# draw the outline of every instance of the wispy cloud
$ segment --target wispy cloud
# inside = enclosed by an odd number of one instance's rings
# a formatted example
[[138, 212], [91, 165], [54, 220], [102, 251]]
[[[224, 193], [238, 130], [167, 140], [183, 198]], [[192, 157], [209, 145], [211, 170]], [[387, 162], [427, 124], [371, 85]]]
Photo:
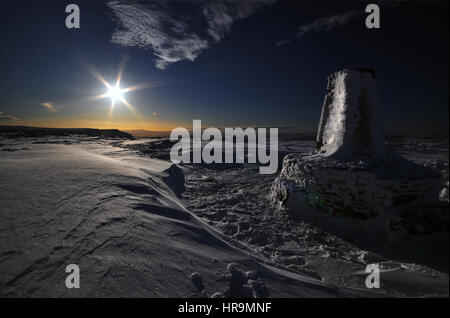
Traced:
[[246, 1], [242, 2], [230, 0], [228, 1], [202, 1], [194, 4], [190, 3], [186, 11], [180, 12], [180, 6], [186, 6], [186, 4], [167, 1], [160, 1], [148, 3], [129, 3], [117, 1], [107, 3], [117, 24], [117, 28], [112, 36], [111, 42], [124, 46], [137, 47], [151, 49], [156, 57], [155, 64], [158, 69], [165, 69], [169, 64], [185, 60], [194, 61], [202, 51], [206, 50], [213, 44], [218, 42], [231, 31], [233, 22], [249, 17], [263, 6], [274, 2], [274, 0]]
[[55, 112], [56, 111], [52, 104], [50, 102], [47, 102], [39, 104], [44, 107], [48, 110], [52, 112]]
[[326, 17], [317, 19], [310, 23], [300, 26], [297, 31], [296, 38], [299, 38], [309, 32], [329, 31], [337, 27], [348, 23], [353, 20], [357, 17], [362, 14], [362, 10], [356, 10], [340, 14]]
[[278, 47], [289, 44], [293, 41], [289, 40], [281, 40], [277, 42], [276, 43], [276, 47]]
[[[302, 25], [298, 27], [297, 32], [294, 39], [298, 39], [310, 32], [329, 31], [337, 27], [348, 23], [356, 18], [364, 12], [361, 10], [354, 10], [351, 11], [326, 17], [319, 18], [309, 23]], [[287, 44], [290, 44], [293, 40], [284, 40], [276, 42], [276, 48]]]
[[[306, 34], [311, 32], [315, 32], [330, 31], [338, 27], [349, 23], [366, 13], [363, 6], [360, 10], [353, 10], [342, 13], [316, 19], [311, 22], [302, 25], [298, 27], [294, 39], [289, 39], [283, 40], [276, 42], [276, 48], [284, 45], [289, 44], [298, 39], [302, 37]], [[392, 2], [380, 2], [378, 5], [381, 7], [389, 9], [398, 6], [402, 1], [394, 1]]]
[[2, 112], [0, 112], [0, 121], [7, 121], [9, 120], [14, 121], [18, 121], [19, 119], [19, 118], [9, 115], [5, 114]]

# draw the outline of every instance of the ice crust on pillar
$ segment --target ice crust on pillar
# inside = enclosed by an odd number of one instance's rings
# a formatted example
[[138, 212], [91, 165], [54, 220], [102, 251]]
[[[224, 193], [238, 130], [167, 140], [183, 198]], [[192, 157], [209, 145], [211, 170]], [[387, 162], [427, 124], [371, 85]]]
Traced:
[[383, 129], [376, 81], [374, 71], [369, 69], [344, 69], [328, 76], [328, 83], [317, 135], [317, 150], [324, 155], [342, 159], [356, 158], [375, 159], [384, 159], [386, 155], [383, 133]]

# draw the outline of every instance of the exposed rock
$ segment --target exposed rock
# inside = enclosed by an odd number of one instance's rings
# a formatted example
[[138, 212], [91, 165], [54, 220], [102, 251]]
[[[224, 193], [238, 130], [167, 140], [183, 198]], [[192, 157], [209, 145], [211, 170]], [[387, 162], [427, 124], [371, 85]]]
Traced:
[[199, 273], [195, 272], [190, 275], [190, 279], [194, 285], [198, 290], [198, 291], [203, 292], [205, 289], [205, 287], [202, 279]]

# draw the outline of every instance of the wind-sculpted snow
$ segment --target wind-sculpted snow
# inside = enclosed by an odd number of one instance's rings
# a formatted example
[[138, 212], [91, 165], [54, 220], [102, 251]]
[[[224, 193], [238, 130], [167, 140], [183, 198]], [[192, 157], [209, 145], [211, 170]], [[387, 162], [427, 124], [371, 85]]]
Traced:
[[[0, 139], [0, 243], [0, 295], [8, 297], [19, 296], [95, 296], [216, 297], [276, 297], [371, 296], [417, 296], [448, 293], [448, 246], [439, 235], [428, 235], [425, 242], [410, 241], [402, 245], [387, 244], [378, 237], [352, 229], [347, 219], [335, 219], [330, 224], [320, 213], [303, 208], [299, 213], [291, 213], [271, 200], [270, 193], [275, 176], [260, 176], [256, 165], [176, 165], [149, 157], [166, 157], [171, 145], [163, 140], [145, 139], [130, 141], [101, 140], [95, 137], [59, 137]], [[420, 141], [405, 140], [394, 146], [410, 159], [408, 155], [426, 162], [430, 157], [439, 157], [439, 161], [429, 163], [443, 169], [449, 165], [440, 159], [448, 158], [448, 142], [429, 141], [426, 154], [403, 145], [421, 145]], [[367, 290], [364, 285], [366, 264], [379, 262], [384, 274], [381, 290]], [[280, 152], [306, 154], [314, 148], [314, 142], [288, 139], [280, 143]], [[81, 288], [68, 290], [65, 285], [65, 266], [72, 263], [79, 264], [81, 271]], [[442, 270], [440, 272], [418, 264], [425, 264]]]
[[[352, 296], [362, 293], [343, 288], [337, 288], [307, 275], [273, 267], [276, 263], [229, 239], [190, 213], [180, 195], [184, 190], [184, 175], [181, 169], [169, 162], [142, 157], [133, 151], [111, 146], [109, 142], [95, 140], [70, 143], [37, 143], [39, 139], [4, 140], [0, 142], [1, 149], [14, 147], [17, 151], [0, 151], [0, 243], [0, 293], [1, 297], [114, 296], [197, 297], [217, 295], [236, 296], [304, 297], [309, 296]], [[81, 289], [67, 289], [65, 285], [66, 274], [65, 269], [68, 264], [76, 264], [80, 266]], [[196, 271], [201, 275], [205, 290], [198, 290], [189, 277]], [[247, 278], [236, 285], [236, 275], [247, 272]]]

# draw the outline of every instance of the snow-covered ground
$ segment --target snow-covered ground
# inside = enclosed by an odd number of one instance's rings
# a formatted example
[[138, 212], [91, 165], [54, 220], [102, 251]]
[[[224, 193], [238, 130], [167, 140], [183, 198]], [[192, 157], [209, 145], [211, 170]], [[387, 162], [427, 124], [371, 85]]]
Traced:
[[[405, 296], [448, 295], [448, 244], [437, 246], [433, 237], [428, 238], [424, 247], [436, 250], [438, 256], [428, 262], [424, 261], [412, 245], [410, 249], [385, 249], [382, 242], [360, 241], [351, 231], [319, 222], [312, 216], [293, 216], [286, 213], [270, 198], [270, 190], [276, 175], [260, 175], [257, 165], [215, 165], [195, 164], [175, 166], [168, 161], [171, 143], [166, 140], [144, 139], [133, 141], [108, 140], [79, 136], [75, 137], [53, 137], [0, 139], [0, 296], [159, 296], [163, 297], [242, 296], [296, 297]], [[441, 162], [448, 162], [448, 140], [430, 140], [422, 147], [416, 147], [418, 141], [396, 140], [395, 147], [417, 159], [437, 159]], [[366, 263], [378, 262], [382, 265], [381, 290], [367, 289], [364, 284]], [[316, 141], [282, 140], [279, 147], [281, 154], [310, 152]], [[68, 290], [65, 285], [65, 266], [72, 263], [79, 264], [81, 271], [81, 288]]]
[[[1, 139], [0, 144], [0, 243], [0, 295], [4, 297], [81, 296], [141, 296], [186, 297], [221, 295], [236, 296], [304, 297], [351, 296], [362, 292], [333, 286], [309, 276], [283, 269], [243, 246], [237, 247], [226, 237], [191, 214], [180, 195], [184, 190], [184, 176], [181, 169], [169, 162], [140, 156], [135, 151], [113, 146], [118, 143], [94, 138], [49, 137], [36, 139]], [[81, 271], [81, 289], [67, 289], [65, 285], [66, 274], [65, 269], [68, 264], [78, 264]]]
[[[390, 274], [385, 274], [382, 289], [377, 291], [383, 295], [404, 296], [421, 296], [431, 294], [448, 294], [448, 231], [416, 238], [411, 237], [393, 244], [376, 233], [360, 232], [353, 221], [345, 219], [323, 219], [316, 212], [300, 211], [293, 215], [273, 202], [270, 196], [271, 188], [277, 175], [259, 175], [257, 165], [216, 165], [193, 164], [182, 166], [186, 177], [186, 191], [182, 194], [186, 199], [188, 209], [231, 238], [278, 264], [300, 273], [304, 273], [339, 286], [350, 286], [356, 288], [365, 288], [364, 281], [357, 275], [368, 263], [379, 262]], [[410, 160], [422, 165], [432, 159], [431, 163], [448, 172], [448, 139], [433, 139], [389, 138], [389, 145]], [[279, 152], [280, 162], [287, 153], [306, 154], [315, 148], [316, 142], [302, 136], [284, 137], [280, 139]], [[169, 141], [137, 145], [132, 148], [148, 156], [154, 156], [168, 160]], [[405, 274], [410, 277], [399, 286], [395, 281], [397, 277]], [[417, 281], [423, 281], [422, 273], [426, 274], [430, 281], [417, 286]]]
[[[256, 166], [250, 165], [230, 166], [224, 170], [224, 166], [189, 165], [186, 175], [186, 198], [190, 201], [189, 209], [229, 236], [251, 247], [259, 253], [279, 264], [301, 273], [305, 273], [339, 286], [347, 286], [357, 288], [364, 288], [364, 282], [356, 273], [363, 271], [368, 263], [380, 263], [382, 268], [390, 273], [381, 276], [382, 286], [378, 293], [395, 296], [422, 296], [430, 294], [448, 294], [448, 231], [419, 237], [411, 237], [393, 244], [378, 233], [360, 232], [356, 220], [322, 217], [323, 213], [297, 208], [294, 214], [273, 202], [270, 196], [271, 188], [276, 176], [260, 176]], [[280, 142], [280, 153], [288, 153], [306, 154], [315, 148], [315, 141], [288, 141]], [[430, 152], [435, 152], [435, 161], [448, 168], [448, 141], [436, 140], [428, 145]], [[411, 141], [410, 158], [423, 163], [423, 157], [417, 153], [421, 149], [413, 147], [419, 141]], [[400, 284], [396, 283], [402, 275], [409, 276]]]

